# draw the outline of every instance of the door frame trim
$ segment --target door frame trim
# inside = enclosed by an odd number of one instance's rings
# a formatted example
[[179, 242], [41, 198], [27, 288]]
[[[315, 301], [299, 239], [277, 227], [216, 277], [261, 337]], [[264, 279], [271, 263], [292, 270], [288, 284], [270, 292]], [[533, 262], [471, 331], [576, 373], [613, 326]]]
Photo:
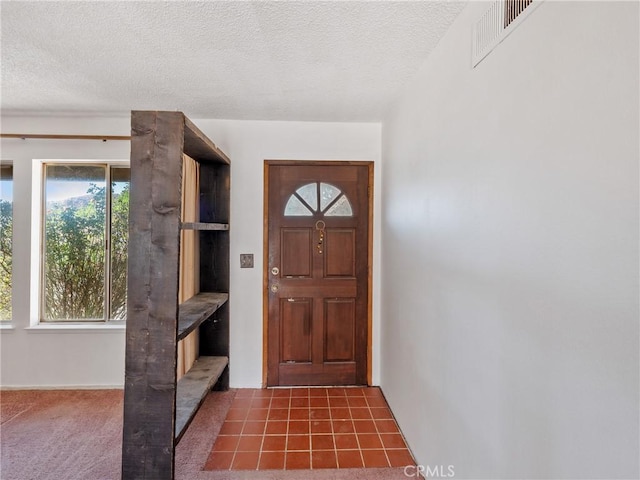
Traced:
[[269, 277], [268, 273], [269, 243], [269, 210], [268, 206], [269, 196], [269, 166], [306, 166], [310, 165], [331, 166], [347, 166], [351, 165], [366, 166], [368, 171], [368, 233], [368, 253], [367, 258], [368, 266], [367, 283], [368, 287], [367, 310], [367, 385], [372, 385], [372, 356], [373, 330], [372, 326], [373, 310], [373, 258], [374, 182], [374, 161], [368, 161], [302, 160], [274, 160], [266, 159], [264, 163], [263, 192], [264, 192], [263, 205], [264, 212], [263, 219], [263, 340], [262, 389], [267, 387], [268, 366], [268, 304], [269, 298], [268, 287]]

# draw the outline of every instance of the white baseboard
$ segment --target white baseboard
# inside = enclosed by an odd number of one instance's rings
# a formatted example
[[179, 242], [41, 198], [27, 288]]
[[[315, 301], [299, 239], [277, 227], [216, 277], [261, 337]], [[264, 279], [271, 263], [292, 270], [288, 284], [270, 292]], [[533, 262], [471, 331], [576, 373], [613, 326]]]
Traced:
[[109, 390], [114, 389], [119, 390], [123, 390], [124, 384], [118, 385], [20, 385], [16, 386], [10, 385], [0, 385], [0, 391], [29, 390]]

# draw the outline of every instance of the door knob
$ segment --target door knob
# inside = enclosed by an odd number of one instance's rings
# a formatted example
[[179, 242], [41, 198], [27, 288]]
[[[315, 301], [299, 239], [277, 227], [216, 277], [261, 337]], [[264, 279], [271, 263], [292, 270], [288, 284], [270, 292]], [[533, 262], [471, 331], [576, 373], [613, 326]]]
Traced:
[[273, 293], [277, 293], [279, 289], [279, 285], [277, 284], [272, 284], [270, 288], [271, 292]]

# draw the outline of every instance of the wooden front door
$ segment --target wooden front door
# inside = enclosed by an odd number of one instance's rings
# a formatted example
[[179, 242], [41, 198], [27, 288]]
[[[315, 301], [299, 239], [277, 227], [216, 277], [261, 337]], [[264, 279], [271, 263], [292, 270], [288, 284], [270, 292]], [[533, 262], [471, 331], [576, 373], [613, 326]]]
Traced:
[[271, 161], [266, 163], [267, 189], [266, 193], [267, 209], [268, 260], [265, 266], [265, 282], [268, 312], [267, 327], [267, 385], [354, 385], [367, 383], [368, 357], [370, 225], [370, 196], [373, 164], [368, 162], [288, 162]]

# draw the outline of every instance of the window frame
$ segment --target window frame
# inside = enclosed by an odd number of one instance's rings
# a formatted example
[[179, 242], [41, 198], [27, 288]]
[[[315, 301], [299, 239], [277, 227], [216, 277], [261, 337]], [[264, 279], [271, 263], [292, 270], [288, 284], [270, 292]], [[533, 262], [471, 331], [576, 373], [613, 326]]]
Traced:
[[[106, 281], [110, 274], [110, 260], [105, 262], [105, 310], [107, 318], [95, 320], [76, 319], [64, 320], [46, 320], [44, 315], [45, 303], [45, 263], [46, 259], [45, 248], [45, 221], [46, 209], [44, 203], [46, 199], [46, 165], [93, 166], [105, 167], [108, 172], [105, 177], [105, 182], [110, 182], [111, 174], [111, 167], [121, 167], [130, 168], [130, 161], [122, 159], [34, 159], [32, 166], [32, 194], [31, 241], [31, 291], [38, 293], [31, 295], [30, 306], [30, 328], [57, 329], [84, 328], [95, 329], [121, 329], [126, 327], [126, 319], [116, 320], [109, 318], [110, 292], [110, 281]], [[105, 221], [105, 235], [108, 235], [106, 242], [109, 248], [105, 250], [105, 259], [110, 256], [111, 248], [111, 196], [107, 195], [105, 210], [105, 216], [109, 221]]]
[[[337, 217], [354, 217], [352, 204], [345, 192], [335, 185], [327, 182], [315, 181], [301, 185], [292, 192], [285, 203], [283, 215], [286, 217]], [[298, 191], [310, 186], [315, 185], [316, 205], [315, 209]], [[322, 204], [322, 185], [326, 185], [333, 188], [338, 192], [335, 198], [331, 200], [323, 207]], [[286, 213], [292, 200], [297, 200], [309, 213], [301, 214]], [[335, 214], [331, 213], [332, 209], [339, 204], [343, 198], [346, 202], [350, 213], [345, 215], [341, 214]]]
[[[13, 250], [13, 233], [15, 220], [14, 213], [15, 193], [13, 160], [0, 160], [0, 167], [9, 167], [11, 174], [11, 206], [12, 204], [11, 213], [12, 234], [11, 243], [11, 259], [12, 263], [11, 268], [11, 288], [10, 286], [11, 294], [11, 299], [13, 299], [13, 289], [14, 285], [13, 278], [14, 267]], [[13, 324], [13, 318], [14, 310], [12, 304], [10, 307], [10, 316], [4, 319], [0, 318], [0, 328], [10, 328]]]

